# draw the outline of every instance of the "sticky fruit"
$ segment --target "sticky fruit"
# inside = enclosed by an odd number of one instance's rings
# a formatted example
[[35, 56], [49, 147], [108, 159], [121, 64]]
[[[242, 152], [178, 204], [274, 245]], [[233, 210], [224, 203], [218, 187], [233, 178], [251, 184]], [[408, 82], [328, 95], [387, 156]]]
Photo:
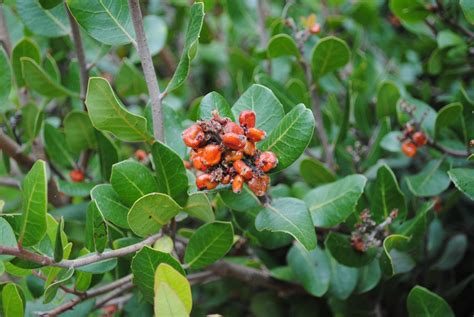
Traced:
[[248, 183], [249, 188], [258, 196], [264, 196], [267, 191], [270, 181], [270, 179], [268, 175], [265, 174], [261, 176], [256, 176], [251, 179]]
[[242, 160], [238, 160], [233, 163], [233, 166], [237, 173], [241, 175], [247, 180], [251, 179], [253, 176], [253, 172], [251, 168], [244, 162]]
[[224, 127], [224, 133], [234, 133], [239, 135], [243, 135], [244, 133], [244, 131], [242, 127], [241, 127], [237, 124], [233, 122], [229, 121]]
[[220, 146], [214, 144], [210, 144], [206, 146], [205, 146], [202, 151], [201, 158], [203, 164], [209, 166], [213, 166], [220, 163], [221, 159], [221, 156], [222, 152]]
[[246, 110], [245, 110], [241, 112], [239, 116], [239, 122], [241, 126], [249, 128], [253, 128], [255, 127], [256, 119], [256, 115], [254, 111]]
[[140, 149], [139, 149], [137, 150], [136, 150], [134, 154], [136, 159], [139, 161], [142, 161], [146, 159], [147, 155], [147, 154], [144, 150]]
[[248, 156], [254, 156], [256, 152], [256, 148], [255, 143], [251, 142], [252, 141], [247, 141], [243, 151]]
[[184, 142], [188, 147], [195, 148], [199, 147], [204, 140], [205, 136], [205, 135], [202, 129], [199, 125], [195, 124], [183, 131], [182, 136], [182, 138]]
[[207, 189], [209, 190], [213, 189], [217, 187], [218, 183], [212, 180], [212, 176], [209, 174], [200, 174], [196, 179], [196, 186], [197, 186], [199, 190]]
[[248, 140], [252, 141], [253, 142], [258, 142], [264, 139], [266, 135], [265, 131], [257, 129], [258, 128], [249, 128], [246, 137], [247, 135]]
[[75, 169], [76, 170], [72, 170], [69, 174], [70, 177], [72, 182], [81, 182], [83, 181], [85, 177], [83, 172], [81, 170]]
[[232, 189], [234, 193], [240, 193], [242, 189], [244, 181], [244, 179], [241, 175], [237, 175], [233, 178], [232, 185]]
[[425, 145], [427, 142], [427, 138], [425, 134], [422, 132], [418, 131], [414, 133], [412, 138], [415, 144], [420, 147]]
[[417, 146], [413, 143], [411, 141], [407, 141], [402, 144], [402, 152], [408, 157], [412, 157], [416, 155], [417, 150]]
[[202, 158], [202, 149], [198, 149], [197, 151], [193, 150], [191, 152], [190, 158], [193, 166], [196, 170], [205, 171], [207, 170], [207, 166], [203, 163]]
[[222, 139], [222, 143], [227, 147], [233, 150], [241, 150], [245, 147], [246, 143], [246, 139], [245, 136], [234, 133], [227, 133], [223, 135]]
[[233, 162], [239, 160], [241, 160], [243, 157], [243, 152], [241, 151], [227, 151], [225, 155], [225, 161], [228, 162]]
[[267, 151], [262, 153], [261, 153], [257, 160], [255, 162], [258, 167], [262, 169], [262, 171], [267, 172], [275, 167], [278, 163], [277, 157], [276, 156], [273, 152]]

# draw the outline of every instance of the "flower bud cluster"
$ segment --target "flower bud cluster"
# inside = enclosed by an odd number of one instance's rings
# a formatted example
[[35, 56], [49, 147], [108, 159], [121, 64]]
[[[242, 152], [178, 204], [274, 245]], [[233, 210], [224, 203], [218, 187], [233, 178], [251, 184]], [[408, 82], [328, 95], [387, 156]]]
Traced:
[[254, 111], [244, 110], [239, 117], [239, 125], [226, 117], [221, 117], [215, 110], [210, 120], [200, 120], [182, 133], [183, 142], [191, 149], [190, 158], [191, 164], [197, 172], [196, 183], [199, 190], [210, 190], [215, 188], [220, 184], [232, 186], [233, 192], [238, 193], [242, 190], [244, 182], [258, 196], [263, 196], [267, 192], [270, 182], [270, 177], [265, 173], [276, 167], [278, 161], [276, 155], [269, 151], [261, 151], [256, 148], [256, 143], [264, 139], [266, 135], [265, 131], [255, 128], [256, 116]]

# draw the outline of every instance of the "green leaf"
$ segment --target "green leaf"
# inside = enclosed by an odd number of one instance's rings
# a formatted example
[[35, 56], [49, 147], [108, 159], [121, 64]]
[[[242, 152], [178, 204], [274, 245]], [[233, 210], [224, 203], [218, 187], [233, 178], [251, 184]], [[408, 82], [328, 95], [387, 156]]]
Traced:
[[[292, 90], [288, 87], [288, 82], [285, 86], [264, 73], [259, 74], [255, 75], [255, 80], [257, 84], [260, 84], [270, 89], [274, 93], [278, 100], [282, 103], [285, 113], [289, 112], [296, 104], [300, 103], [309, 104], [307, 98], [307, 92], [306, 87], [303, 82], [298, 79], [296, 80], [290, 80], [289, 84], [292, 85]], [[300, 89], [303, 91], [294, 92], [298, 89]]]
[[284, 56], [289, 56], [287, 55], [299, 57], [300, 55], [298, 48], [293, 38], [286, 34], [277, 34], [270, 39], [267, 48], [267, 54], [269, 58], [274, 58]]
[[291, 248], [287, 255], [287, 261], [291, 268], [296, 278], [310, 294], [319, 297], [323, 296], [328, 291], [330, 280], [330, 266], [328, 257], [322, 249], [317, 248], [309, 252], [299, 244], [294, 244]]
[[201, 220], [205, 222], [212, 222], [215, 220], [215, 216], [212, 207], [208, 198], [206, 194], [198, 192], [190, 195], [185, 206], [183, 210], [191, 216]]
[[70, 168], [75, 166], [75, 161], [70, 152], [65, 139], [65, 135], [60, 131], [58, 129], [47, 123], [46, 123], [43, 130], [44, 136], [45, 149], [48, 156], [53, 162], [63, 167]]
[[124, 141], [134, 142], [143, 141], [151, 141], [152, 137], [147, 131], [147, 126], [146, 119], [141, 116], [133, 114], [126, 109], [114, 93], [108, 81], [103, 78], [97, 77], [93, 77], [89, 79], [88, 91], [85, 102], [93, 125], [96, 129], [108, 131], [112, 133], [118, 138]]
[[21, 60], [22, 74], [27, 86], [31, 89], [46, 97], [55, 97], [70, 96], [78, 98], [79, 94], [68, 89], [64, 87], [57, 81], [53, 78], [37, 63], [32, 59], [28, 57], [22, 57]]
[[166, 44], [168, 31], [168, 28], [164, 18], [153, 15], [149, 15], [144, 17], [144, 22], [143, 20], [145, 32], [150, 52], [150, 54], [153, 56], [159, 53], [163, 48]]
[[410, 270], [414, 267], [414, 261], [406, 253], [402, 252], [407, 246], [410, 240], [409, 238], [403, 235], [394, 234], [389, 236], [384, 240], [383, 245], [383, 252], [379, 260], [381, 269], [384, 274], [389, 277], [397, 274], [406, 272]]
[[409, 189], [415, 196], [422, 197], [427, 197], [434, 196], [438, 195], [448, 188], [450, 183], [450, 179], [445, 171], [442, 170], [441, 165], [443, 162], [443, 158], [435, 161], [431, 161], [425, 166], [421, 172], [415, 175], [409, 176], [406, 177], [407, 184]]
[[168, 284], [160, 281], [156, 287], [156, 292], [154, 298], [154, 310], [155, 316], [172, 317], [183, 317], [190, 316], [184, 304], [180, 298], [172, 288]]
[[213, 263], [225, 255], [230, 249], [232, 247], [234, 234], [232, 224], [229, 222], [212, 222], [214, 223], [209, 223], [202, 226], [192, 235], [186, 248], [184, 260], [189, 266], [195, 269], [201, 268]]
[[179, 203], [181, 203], [186, 193], [188, 186], [188, 180], [183, 161], [179, 155], [166, 145], [160, 142], [155, 142], [152, 146], [152, 155], [157, 178], [158, 192], [164, 193], [170, 196]]
[[118, 94], [125, 97], [128, 96], [137, 96], [148, 93], [146, 82], [143, 75], [128, 59], [124, 59], [122, 64], [117, 73], [115, 80], [115, 86]]
[[8, 101], [12, 86], [12, 70], [10, 64], [9, 59], [4, 49], [0, 47], [0, 109], [5, 109]]
[[345, 41], [333, 36], [329, 36], [324, 38], [320, 39], [314, 48], [311, 54], [311, 62], [313, 71], [316, 77], [320, 77], [324, 75], [337, 69], [342, 67], [348, 63], [350, 59], [351, 53], [349, 48]]
[[189, 72], [191, 59], [192, 60], [196, 53], [199, 36], [203, 24], [204, 16], [204, 4], [200, 2], [195, 2], [192, 6], [190, 12], [190, 19], [186, 33], [185, 42], [182, 54], [179, 62], [174, 74], [165, 90], [166, 92], [170, 92], [174, 90], [183, 84]]
[[145, 246], [135, 255], [132, 261], [131, 267], [134, 278], [133, 277], [133, 282], [138, 288], [144, 296], [147, 301], [152, 303], [154, 296], [154, 276], [157, 268], [160, 263], [167, 263], [184, 276], [186, 275], [180, 264], [176, 259], [169, 254], [155, 250], [147, 246]]
[[438, 113], [436, 117], [435, 126], [435, 138], [438, 139], [441, 131], [445, 128], [452, 126], [454, 124], [458, 124], [461, 122], [463, 113], [463, 107], [461, 103], [457, 102], [453, 103], [447, 105], [441, 109]]
[[278, 198], [273, 200], [272, 203], [261, 210], [256, 219], [255, 224], [258, 231], [268, 230], [274, 232], [284, 232], [290, 234], [296, 239], [308, 250], [314, 249], [316, 246], [316, 236], [310, 213], [303, 201], [293, 198]]
[[[16, 247], [17, 243], [15, 235], [13, 230], [9, 223], [2, 217], [0, 217], [0, 237], [1, 245], [7, 247]], [[5, 255], [0, 255], [0, 261], [7, 261], [13, 258], [13, 256]]]
[[155, 179], [150, 170], [143, 165], [135, 161], [129, 160], [128, 160], [113, 164], [110, 182], [115, 191], [120, 197], [121, 200], [125, 205], [130, 206], [138, 199], [149, 193], [156, 192], [158, 187]]
[[95, 134], [97, 142], [100, 168], [101, 175], [103, 180], [109, 180], [111, 175], [112, 165], [119, 161], [120, 156], [119, 155], [119, 150], [115, 144], [110, 138], [109, 136], [95, 129]]
[[92, 243], [91, 242], [90, 250], [94, 249], [101, 254], [107, 246], [108, 234], [108, 228], [103, 215], [99, 209], [96, 201], [92, 200], [89, 204], [87, 209], [86, 224], [86, 233]]
[[44, 161], [38, 160], [25, 177], [22, 184], [22, 208], [21, 225], [19, 233], [19, 242], [23, 247], [32, 246], [38, 243], [46, 235], [47, 191], [47, 186], [46, 165]]
[[126, 0], [116, 0], [112, 1], [100, 0], [67, 0], [67, 5], [78, 23], [87, 33], [99, 42], [109, 45], [121, 45], [131, 43], [135, 43], [135, 36], [129, 11], [128, 5]]
[[[117, 258], [111, 258], [109, 259], [108, 259], [86, 265], [85, 266], [77, 267], [76, 270], [81, 272], [97, 274], [102, 274], [110, 271], [114, 269], [117, 265]], [[90, 256], [90, 254], [86, 254], [88, 255], [82, 256], [79, 258]]]
[[24, 308], [25, 304], [20, 293], [20, 289], [16, 284], [12, 283], [7, 283], [3, 288], [2, 292], [2, 296], [3, 316], [6, 317], [20, 317], [24, 316]]
[[346, 300], [355, 289], [357, 285], [358, 277], [358, 269], [356, 268], [349, 267], [339, 264], [329, 253], [327, 249], [326, 250], [329, 260], [331, 276], [328, 294], [332, 295], [341, 300]]
[[464, 193], [468, 197], [472, 200], [474, 200], [474, 170], [466, 168], [455, 168], [448, 171], [448, 175], [453, 182], [457, 189]]
[[145, 237], [149, 235], [157, 233], [159, 230], [181, 211], [181, 207], [170, 197], [167, 195], [159, 193], [152, 193], [142, 197], [135, 202], [128, 213], [128, 222], [133, 232], [139, 236]]
[[256, 114], [256, 128], [266, 131], [267, 135], [277, 126], [284, 116], [283, 106], [270, 89], [261, 85], [254, 84], [246, 90], [232, 107], [232, 112], [235, 118], [238, 118], [241, 112], [245, 110], [253, 110]]
[[444, 31], [440, 31], [437, 35], [437, 39], [438, 49], [442, 49], [455, 46], [462, 46], [466, 45], [462, 37], [453, 32], [449, 30], [442, 30]]
[[230, 106], [227, 101], [223, 96], [218, 93], [213, 91], [204, 96], [201, 101], [199, 108], [199, 119], [212, 119], [212, 111], [216, 110], [220, 116], [229, 118], [234, 121], [234, 117]]
[[385, 116], [392, 116], [396, 115], [396, 106], [399, 99], [401, 95], [397, 86], [394, 82], [390, 81], [384, 81], [379, 87], [377, 93], [376, 114], [377, 118], [381, 118]]
[[71, 30], [64, 6], [59, 6], [55, 7], [50, 10], [44, 10], [41, 6], [38, 0], [17, 0], [16, 5], [19, 15], [22, 21], [28, 28], [32, 32], [37, 35], [48, 37], [60, 37], [69, 34]]
[[312, 190], [305, 196], [304, 200], [306, 203], [312, 216], [314, 225], [320, 227], [331, 227], [339, 224], [345, 220], [353, 211], [359, 199], [362, 194], [367, 180], [365, 176], [361, 175], [351, 175], [332, 183], [324, 185]]
[[36, 63], [40, 63], [40, 51], [38, 45], [32, 40], [28, 38], [23, 38], [16, 44], [12, 51], [12, 67], [16, 82], [19, 87], [25, 86], [25, 83], [23, 77], [21, 58], [24, 57], [28, 57], [35, 61]]
[[39, 0], [40, 5], [45, 9], [47, 9], [48, 10], [53, 8], [63, 2], [61, 1], [63, 0]]
[[412, 23], [420, 22], [426, 18], [430, 14], [423, 2], [419, 0], [390, 0], [389, 5], [392, 12], [400, 19], [405, 22]]
[[404, 194], [401, 191], [395, 175], [388, 165], [382, 164], [377, 171], [377, 177], [374, 184], [371, 199], [371, 210], [373, 218], [376, 222], [382, 222], [389, 217], [392, 210], [396, 209], [399, 211], [398, 215], [398, 219], [404, 219], [407, 212]]
[[268, 136], [266, 139], [259, 144], [259, 148], [265, 151], [271, 151], [275, 153], [278, 159], [278, 164], [274, 171], [281, 170], [289, 166], [299, 158], [306, 148], [311, 140], [314, 131], [315, 123], [312, 112], [302, 104], [299, 104], [292, 109], [278, 124]]
[[436, 294], [423, 287], [417, 285], [412, 289], [408, 295], [407, 302], [407, 306], [408, 312], [410, 317], [416, 317], [420, 316], [429, 317], [453, 317], [455, 316], [451, 308], [448, 304], [443, 298]]
[[64, 257], [62, 238], [62, 233], [64, 230], [64, 220], [62, 216], [57, 226], [55, 242], [54, 247], [54, 261], [56, 262], [60, 262]]
[[301, 161], [300, 168], [300, 175], [310, 186], [315, 187], [323, 184], [330, 183], [336, 181], [336, 177], [332, 171], [327, 168], [324, 164], [317, 160], [312, 158], [308, 158]]
[[45, 290], [44, 294], [43, 303], [46, 304], [50, 302], [55, 298], [57, 291], [62, 284], [68, 281], [72, 277], [74, 273], [74, 269], [72, 268], [67, 269], [69, 270], [63, 269], [61, 272], [56, 281], [50, 284]]
[[97, 144], [95, 132], [89, 117], [87, 113], [80, 111], [70, 111], [66, 116], [64, 120], [64, 129], [66, 141], [68, 145], [72, 152], [78, 154], [82, 151], [86, 149], [92, 149], [96, 148]]
[[129, 228], [127, 220], [127, 215], [129, 210], [126, 206], [121, 203], [120, 197], [113, 189], [112, 185], [106, 184], [102, 184], [94, 187], [91, 192], [91, 199], [96, 201], [97, 206], [107, 220], [123, 228]]
[[343, 265], [350, 267], [360, 267], [364, 266], [368, 264], [373, 260], [376, 255], [377, 251], [375, 248], [371, 248], [364, 252], [360, 252], [355, 250], [352, 246], [350, 240], [350, 236], [333, 232], [330, 232], [326, 238], [325, 243], [326, 248], [331, 254], [333, 258]]
[[443, 253], [433, 266], [433, 268], [440, 270], [451, 270], [462, 260], [464, 256], [468, 246], [468, 242], [467, 238], [465, 234], [457, 234], [450, 238]]
[[24, 130], [24, 134], [29, 142], [33, 141], [38, 135], [41, 129], [43, 122], [44, 112], [35, 105], [33, 104], [28, 104], [23, 106], [21, 110], [22, 114], [22, 126]]
[[369, 291], [376, 287], [380, 280], [382, 275], [378, 259], [374, 259], [371, 263], [363, 267], [359, 268], [358, 281], [355, 292], [361, 294]]
[[472, 24], [474, 25], [474, 4], [472, 1], [468, 0], [460, 0], [460, 5], [467, 21]]
[[[192, 308], [192, 299], [191, 288], [189, 283], [185, 276], [184, 276], [179, 272], [175, 270], [172, 266], [166, 263], [161, 263], [158, 267], [155, 273], [154, 278], [155, 302], [156, 303], [159, 292], [160, 285], [163, 283], [167, 284], [175, 293], [180, 300], [184, 305], [188, 313], [190, 313]], [[155, 314], [159, 317], [161, 315]]]

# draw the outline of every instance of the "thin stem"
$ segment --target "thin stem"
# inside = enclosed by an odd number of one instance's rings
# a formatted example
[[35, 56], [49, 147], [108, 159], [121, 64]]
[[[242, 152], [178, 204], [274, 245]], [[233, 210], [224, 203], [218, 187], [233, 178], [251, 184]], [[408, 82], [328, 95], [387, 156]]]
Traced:
[[[70, 288], [62, 284], [58, 286], [65, 292], [79, 296], [83, 296], [84, 293]], [[45, 281], [47, 281], [48, 278], [39, 272], [32, 270], [32, 274], [37, 277]]]
[[8, 177], [0, 177], [0, 186], [3, 186], [16, 188], [20, 188], [21, 182], [16, 179]]
[[137, 41], [137, 48], [148, 89], [151, 101], [154, 136], [158, 141], [164, 141], [164, 123], [162, 105], [160, 95], [160, 90], [147, 42], [144, 30], [142, 14], [140, 9], [139, 0], [128, 0], [128, 4], [129, 6]]
[[468, 157], [470, 153], [466, 151], [455, 150], [447, 148], [437, 143], [433, 140], [428, 140], [428, 141], [427, 145], [448, 155], [455, 157], [463, 158], [467, 158]]
[[3, 4], [0, 3], [0, 41], [4, 47], [6, 52], [10, 56], [12, 50], [12, 46], [6, 23], [6, 21], [3, 10]]
[[435, 9], [436, 13], [441, 20], [452, 29], [463, 34], [468, 37], [472, 39], [474, 39], [474, 33], [467, 29], [462, 26], [453, 20], [447, 17], [445, 14], [446, 11], [443, 4], [441, 0], [436, 0], [436, 5]]
[[[259, 37], [260, 46], [263, 50], [267, 45], [269, 40], [269, 37], [265, 27], [266, 14], [265, 5], [265, 0], [257, 0], [258, 31]], [[265, 67], [268, 73], [271, 73], [271, 61], [266, 59], [265, 63]]]

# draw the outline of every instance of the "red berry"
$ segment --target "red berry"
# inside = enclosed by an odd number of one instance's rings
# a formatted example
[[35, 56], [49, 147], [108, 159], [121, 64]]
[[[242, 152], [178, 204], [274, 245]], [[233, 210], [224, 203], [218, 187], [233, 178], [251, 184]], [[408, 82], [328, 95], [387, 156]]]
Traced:
[[240, 160], [233, 162], [233, 166], [237, 173], [241, 175], [247, 180], [251, 179], [253, 176], [253, 172], [251, 168], [244, 162]]
[[402, 150], [405, 155], [409, 157], [412, 157], [416, 155], [417, 150], [417, 146], [413, 143], [411, 141], [407, 141], [402, 144]]
[[239, 160], [240, 160], [243, 158], [243, 154], [242, 151], [227, 151], [225, 155], [225, 161], [228, 162], [233, 162]]
[[240, 113], [239, 120], [241, 126], [244, 126], [248, 128], [254, 128], [255, 126], [256, 119], [256, 115], [254, 111], [249, 110], [245, 110]]
[[196, 178], [196, 186], [197, 186], [199, 190], [207, 189], [210, 190], [215, 188], [216, 186], [217, 188], [218, 183], [212, 180], [212, 176], [209, 174], [202, 174]]
[[426, 135], [422, 132], [418, 131], [413, 134], [413, 137], [412, 137], [415, 144], [420, 147], [425, 145], [427, 143], [427, 139]]
[[257, 142], [260, 141], [264, 139], [266, 135], [265, 131], [257, 129], [258, 128], [249, 128], [246, 136], [247, 136], [248, 139], [253, 142]]
[[312, 34], [319, 34], [321, 30], [321, 27], [319, 23], [315, 23], [309, 28], [309, 32]]
[[192, 150], [191, 153], [190, 158], [194, 168], [197, 170], [205, 171], [207, 168], [207, 166], [203, 163], [202, 158], [202, 152], [203, 148], [196, 150], [198, 151]]
[[139, 149], [135, 151], [135, 158], [139, 161], [143, 161], [147, 157], [147, 153], [143, 150]]
[[195, 124], [183, 131], [182, 136], [182, 138], [184, 142], [188, 147], [195, 148], [199, 147], [204, 140], [205, 136], [205, 135], [200, 126], [196, 124]]
[[232, 185], [232, 189], [234, 193], [240, 193], [242, 189], [244, 181], [243, 177], [241, 175], [237, 175], [233, 178]]
[[258, 196], [263, 196], [267, 192], [270, 181], [270, 179], [268, 175], [265, 174], [261, 176], [256, 176], [251, 179], [248, 183], [249, 188]]
[[245, 136], [234, 133], [227, 133], [223, 135], [222, 139], [222, 143], [227, 147], [234, 150], [241, 150], [245, 147], [246, 143], [246, 139]]
[[207, 165], [208, 166], [213, 166], [221, 162], [221, 150], [220, 146], [214, 144], [210, 144], [206, 146], [205, 146], [202, 151], [201, 157], [203, 164]]
[[248, 141], [247, 141], [245, 146], [244, 150], [243, 150], [246, 155], [250, 156], [254, 156], [256, 151], [255, 143]]
[[277, 157], [276, 156], [273, 152], [267, 151], [262, 153], [261, 153], [257, 160], [255, 162], [257, 166], [258, 167], [262, 169], [262, 171], [267, 172], [275, 167], [278, 163]]
[[243, 135], [244, 134], [244, 130], [240, 126], [233, 122], [229, 121], [224, 127], [224, 133], [235, 133], [239, 135]]
[[85, 177], [83, 172], [81, 170], [75, 169], [77, 170], [73, 170], [69, 173], [70, 179], [71, 177], [72, 182], [81, 182], [83, 181]]

